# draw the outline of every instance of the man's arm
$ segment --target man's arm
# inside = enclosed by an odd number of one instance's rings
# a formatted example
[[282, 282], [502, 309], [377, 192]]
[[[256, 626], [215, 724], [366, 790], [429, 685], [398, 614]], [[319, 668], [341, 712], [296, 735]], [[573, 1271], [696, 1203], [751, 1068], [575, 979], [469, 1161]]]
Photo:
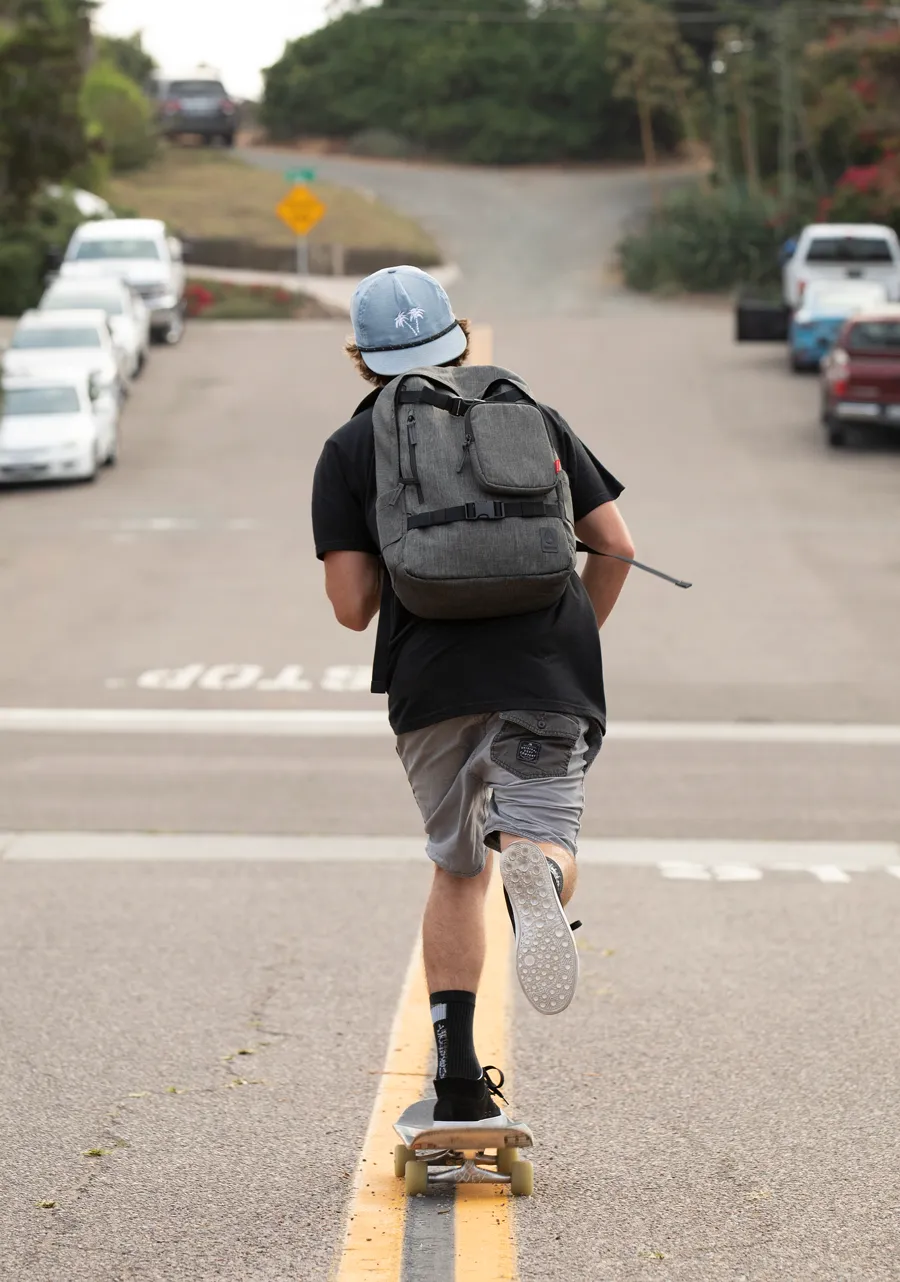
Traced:
[[364, 631], [378, 611], [380, 605], [382, 574], [381, 563], [377, 557], [368, 553], [353, 551], [331, 551], [324, 554], [326, 594], [332, 605], [336, 619], [342, 625], [354, 631]]
[[[614, 501], [609, 501], [595, 508], [575, 524], [575, 532], [578, 539], [596, 552], [634, 558], [634, 549], [628, 529]], [[596, 613], [598, 627], [602, 628], [615, 605], [630, 569], [628, 565], [609, 556], [589, 556], [580, 576]]]

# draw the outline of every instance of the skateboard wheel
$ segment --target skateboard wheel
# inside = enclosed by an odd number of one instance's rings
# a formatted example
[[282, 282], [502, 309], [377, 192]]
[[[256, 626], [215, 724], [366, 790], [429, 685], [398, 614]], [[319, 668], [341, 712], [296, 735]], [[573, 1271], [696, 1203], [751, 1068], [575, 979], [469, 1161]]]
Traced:
[[428, 1179], [428, 1164], [413, 1159], [406, 1162], [404, 1175], [405, 1179], [405, 1187], [407, 1195], [412, 1196], [422, 1195], [426, 1192]]
[[414, 1160], [414, 1155], [406, 1146], [398, 1144], [394, 1149], [394, 1173], [397, 1178], [404, 1178], [407, 1162]]
[[519, 1161], [520, 1153], [518, 1148], [510, 1147], [499, 1149], [497, 1155], [497, 1172], [504, 1175], [510, 1175], [513, 1163]]
[[[530, 1161], [522, 1160], [512, 1162], [510, 1172], [510, 1190], [514, 1196], [532, 1196], [534, 1187], [534, 1174], [533, 1165]], [[408, 1174], [409, 1168], [407, 1168], [407, 1188], [408, 1186]]]

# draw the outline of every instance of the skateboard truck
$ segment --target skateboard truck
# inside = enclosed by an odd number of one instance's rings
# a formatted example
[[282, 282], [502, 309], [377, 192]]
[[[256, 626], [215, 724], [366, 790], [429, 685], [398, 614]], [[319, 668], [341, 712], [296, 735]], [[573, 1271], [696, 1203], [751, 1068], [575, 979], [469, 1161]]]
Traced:
[[469, 1183], [506, 1184], [515, 1196], [529, 1196], [533, 1191], [533, 1163], [520, 1157], [520, 1150], [533, 1146], [533, 1135], [527, 1126], [514, 1122], [504, 1113], [478, 1124], [435, 1124], [433, 1118], [434, 1099], [426, 1099], [410, 1106], [397, 1121], [394, 1128], [402, 1143], [394, 1147], [394, 1175], [404, 1179], [407, 1194], [412, 1196], [426, 1193], [429, 1185], [452, 1185]]

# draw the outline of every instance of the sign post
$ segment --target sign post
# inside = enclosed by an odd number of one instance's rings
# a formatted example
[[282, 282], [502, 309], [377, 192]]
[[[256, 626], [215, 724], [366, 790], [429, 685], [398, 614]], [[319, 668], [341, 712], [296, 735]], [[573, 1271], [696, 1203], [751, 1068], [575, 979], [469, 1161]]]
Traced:
[[295, 185], [277, 205], [275, 212], [296, 235], [296, 260], [298, 276], [309, 275], [309, 258], [308, 235], [326, 213], [327, 208], [312, 191], [302, 185]]

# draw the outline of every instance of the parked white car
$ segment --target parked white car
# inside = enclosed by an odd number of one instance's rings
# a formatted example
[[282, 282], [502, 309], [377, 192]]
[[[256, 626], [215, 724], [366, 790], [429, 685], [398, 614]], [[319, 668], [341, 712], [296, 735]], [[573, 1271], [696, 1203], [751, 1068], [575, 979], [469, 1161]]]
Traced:
[[115, 218], [115, 212], [107, 201], [94, 193], [78, 188], [71, 188], [56, 184], [51, 184], [46, 189], [47, 193], [51, 198], [58, 199], [65, 195], [70, 197], [81, 215], [85, 218], [97, 218], [110, 219]]
[[123, 279], [137, 291], [149, 307], [152, 337], [172, 344], [179, 342], [184, 332], [185, 298], [186, 281], [181, 242], [169, 234], [163, 221], [148, 219], [116, 219], [83, 223], [72, 235], [60, 268], [60, 277], [69, 281], [101, 276]]
[[123, 280], [99, 277], [95, 279], [77, 280], [58, 278], [49, 285], [38, 305], [40, 311], [103, 310], [107, 316], [115, 345], [121, 352], [125, 376], [130, 380], [139, 374], [148, 355], [150, 340], [150, 313], [143, 299]]
[[100, 398], [92, 394], [91, 379], [83, 370], [75, 369], [46, 377], [18, 378], [6, 376], [3, 381], [3, 406], [0, 418], [0, 484], [11, 484], [55, 480], [93, 480], [101, 466], [115, 464], [118, 447], [118, 418], [99, 405]]
[[803, 229], [793, 253], [783, 266], [783, 294], [786, 305], [794, 311], [801, 306], [807, 289], [816, 281], [874, 281], [882, 283], [890, 300], [900, 300], [900, 240], [890, 227], [874, 224], [812, 224]]
[[99, 410], [114, 416], [117, 421], [124, 390], [120, 353], [116, 349], [105, 312], [96, 309], [64, 312], [35, 310], [24, 313], [17, 324], [3, 359], [4, 373], [9, 376], [32, 377], [55, 376], [60, 369], [76, 369], [93, 378]]

